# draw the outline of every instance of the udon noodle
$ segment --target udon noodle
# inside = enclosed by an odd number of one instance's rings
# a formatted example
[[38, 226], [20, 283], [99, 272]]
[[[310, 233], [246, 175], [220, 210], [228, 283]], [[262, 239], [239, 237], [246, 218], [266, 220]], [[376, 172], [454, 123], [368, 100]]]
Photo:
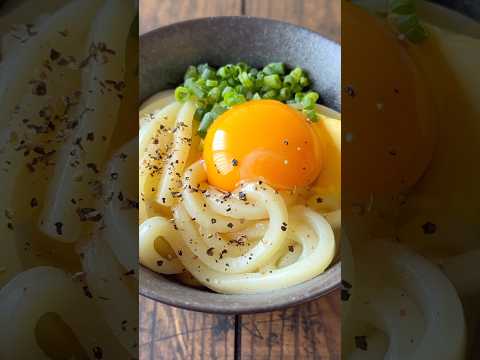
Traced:
[[[196, 107], [193, 102], [179, 103], [174, 100], [172, 92], [167, 91], [157, 95], [145, 103], [140, 111], [139, 155], [140, 159], [139, 189], [140, 199], [140, 263], [156, 272], [170, 275], [188, 272], [202, 285], [220, 293], [241, 294], [264, 292], [295, 285], [311, 279], [325, 271], [334, 258], [336, 246], [333, 228], [339, 228], [339, 202], [323, 211], [314, 205], [318, 195], [310, 189], [278, 192], [262, 181], [246, 182], [231, 193], [221, 191], [208, 184], [206, 171], [199, 154], [200, 140], [193, 128], [194, 115]], [[319, 112], [326, 111], [319, 107]]]
[[[4, 187], [0, 199], [9, 217], [9, 226], [2, 231], [2, 246], [0, 255], [0, 359], [96, 358], [115, 359], [136, 358], [138, 353], [137, 328], [138, 324], [137, 241], [136, 233], [137, 215], [136, 176], [133, 187], [126, 174], [136, 173], [137, 140], [128, 140], [127, 132], [120, 130], [125, 124], [121, 115], [131, 113], [135, 103], [137, 83], [132, 69], [136, 59], [137, 32], [131, 37], [130, 28], [135, 12], [132, 1], [70, 1], [64, 6], [58, 1], [42, 1], [43, 17], [34, 15], [38, 2], [24, 2], [4, 20], [19, 27], [17, 15], [35, 30], [36, 39], [14, 42], [9, 32], [2, 39], [2, 71], [0, 81], [0, 109], [2, 121], [0, 160], [11, 165], [9, 169], [1, 172], [0, 179]], [[40, 83], [44, 92], [32, 92], [31, 78], [43, 73]]]

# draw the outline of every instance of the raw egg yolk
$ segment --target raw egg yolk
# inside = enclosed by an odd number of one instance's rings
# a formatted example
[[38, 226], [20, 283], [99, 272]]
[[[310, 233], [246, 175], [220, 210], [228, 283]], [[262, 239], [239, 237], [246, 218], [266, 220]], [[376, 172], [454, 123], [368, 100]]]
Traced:
[[210, 184], [226, 191], [233, 191], [241, 182], [261, 180], [278, 190], [289, 189], [310, 185], [318, 176], [322, 168], [322, 145], [311, 124], [303, 114], [287, 105], [273, 100], [253, 100], [242, 104], [235, 106], [218, 117], [209, 130], [205, 139], [203, 156]]

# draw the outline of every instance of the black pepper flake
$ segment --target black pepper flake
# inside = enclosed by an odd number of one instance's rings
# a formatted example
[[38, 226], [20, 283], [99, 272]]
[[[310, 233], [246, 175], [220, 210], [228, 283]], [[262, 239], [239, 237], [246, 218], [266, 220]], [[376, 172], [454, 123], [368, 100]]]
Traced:
[[346, 87], [346, 91], [349, 96], [353, 98], [354, 97], [356, 96], [356, 92], [354, 88], [352, 87], [354, 86], [349, 85]]
[[232, 223], [228, 223], [227, 225], [231, 230], [234, 226], [234, 224]]
[[110, 176], [112, 180], [117, 180], [118, 178], [118, 176], [119, 174], [115, 172], [113, 173], [111, 173]]
[[216, 224], [217, 220], [214, 218], [212, 218], [211, 221], [212, 224]]
[[287, 228], [284, 224], [283, 226], [282, 224], [281, 229], [283, 232], [287, 231]]
[[238, 163], [239, 163], [237, 159], [233, 159], [232, 162], [232, 166], [236, 167], [237, 165], [238, 167]]
[[294, 246], [293, 245], [289, 245], [288, 248], [289, 252], [292, 252], [293, 254], [294, 250]]
[[431, 222], [427, 222], [421, 226], [425, 235], [431, 235], [435, 233], [437, 228], [435, 224]]
[[34, 84], [34, 88], [33, 86], [32, 93], [33, 95], [42, 96], [46, 95], [47, 91], [47, 87], [45, 82], [43, 81], [35, 81]]
[[242, 201], [246, 201], [247, 199], [247, 195], [243, 192], [239, 192], [239, 199]]
[[179, 256], [182, 256], [183, 254], [182, 250], [179, 250], [178, 253]]
[[97, 222], [101, 220], [102, 216], [96, 209], [92, 208], [78, 208], [76, 212], [80, 218], [81, 221], [90, 221]]
[[358, 349], [365, 351], [367, 351], [368, 347], [367, 338], [366, 336], [355, 336], [355, 344]]
[[92, 163], [87, 163], [87, 168], [91, 169], [93, 172], [97, 174], [98, 172], [99, 174], [99, 171], [96, 164]]
[[36, 198], [32, 198], [30, 202], [30, 206], [33, 208], [37, 207], [38, 205], [38, 200]]
[[56, 229], [56, 233], [59, 235], [62, 235], [63, 233], [63, 229], [62, 231], [63, 225], [63, 223], [61, 222], [57, 222], [54, 224]]
[[316, 199], [317, 204], [319, 204], [323, 202], [323, 199], [319, 197]]
[[214, 248], [212, 247], [208, 249], [207, 250], [206, 252], [208, 256], [212, 256], [214, 255], [213, 250], [214, 252]]
[[347, 301], [349, 300], [351, 295], [350, 294], [349, 290], [345, 289], [342, 289], [341, 292], [341, 301]]
[[95, 359], [103, 359], [103, 351], [101, 347], [97, 346], [95, 346], [92, 351]]
[[60, 56], [60, 52], [59, 52], [52, 48], [50, 51], [50, 60], [54, 61], [58, 59]]
[[93, 298], [93, 296], [91, 292], [88, 287], [89, 286], [83, 286], [82, 288], [85, 296], [89, 298]]
[[122, 331], [127, 331], [127, 325], [128, 321], [127, 320], [123, 320], [121, 323], [121, 327]]
[[156, 265], [160, 267], [163, 266], [164, 262], [161, 260], [158, 260], [156, 263], [158, 264]]

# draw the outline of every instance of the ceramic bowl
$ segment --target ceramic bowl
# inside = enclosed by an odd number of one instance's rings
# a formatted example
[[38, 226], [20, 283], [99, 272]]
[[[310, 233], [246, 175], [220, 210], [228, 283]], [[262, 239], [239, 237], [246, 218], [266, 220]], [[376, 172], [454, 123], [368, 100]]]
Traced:
[[[173, 88], [182, 82], [184, 72], [189, 65], [207, 62], [214, 66], [242, 61], [256, 67], [261, 67], [270, 62], [283, 62], [291, 66], [297, 65], [307, 70], [312, 80], [314, 89], [321, 94], [321, 102], [327, 106], [340, 111], [341, 101], [341, 53], [339, 45], [312, 31], [286, 23], [272, 20], [249, 17], [213, 17], [182, 22], [157, 29], [140, 37], [140, 102], [162, 90]], [[140, 279], [139, 290], [142, 295], [166, 304], [203, 312], [236, 314], [269, 311], [286, 307], [312, 300], [326, 294], [339, 286], [341, 281], [340, 263], [337, 261], [324, 273], [304, 283], [285, 289], [254, 295], [225, 295], [189, 287], [173, 281], [140, 266]]]

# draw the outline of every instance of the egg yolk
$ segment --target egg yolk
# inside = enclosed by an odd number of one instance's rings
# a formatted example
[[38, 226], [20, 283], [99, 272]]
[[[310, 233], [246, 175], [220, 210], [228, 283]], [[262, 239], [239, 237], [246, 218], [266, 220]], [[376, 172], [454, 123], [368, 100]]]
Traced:
[[261, 180], [279, 190], [310, 185], [318, 176], [322, 168], [322, 145], [311, 124], [303, 114], [287, 105], [273, 100], [253, 100], [236, 106], [219, 116], [209, 130], [205, 139], [203, 156], [210, 184], [226, 191], [232, 191], [243, 182]]

